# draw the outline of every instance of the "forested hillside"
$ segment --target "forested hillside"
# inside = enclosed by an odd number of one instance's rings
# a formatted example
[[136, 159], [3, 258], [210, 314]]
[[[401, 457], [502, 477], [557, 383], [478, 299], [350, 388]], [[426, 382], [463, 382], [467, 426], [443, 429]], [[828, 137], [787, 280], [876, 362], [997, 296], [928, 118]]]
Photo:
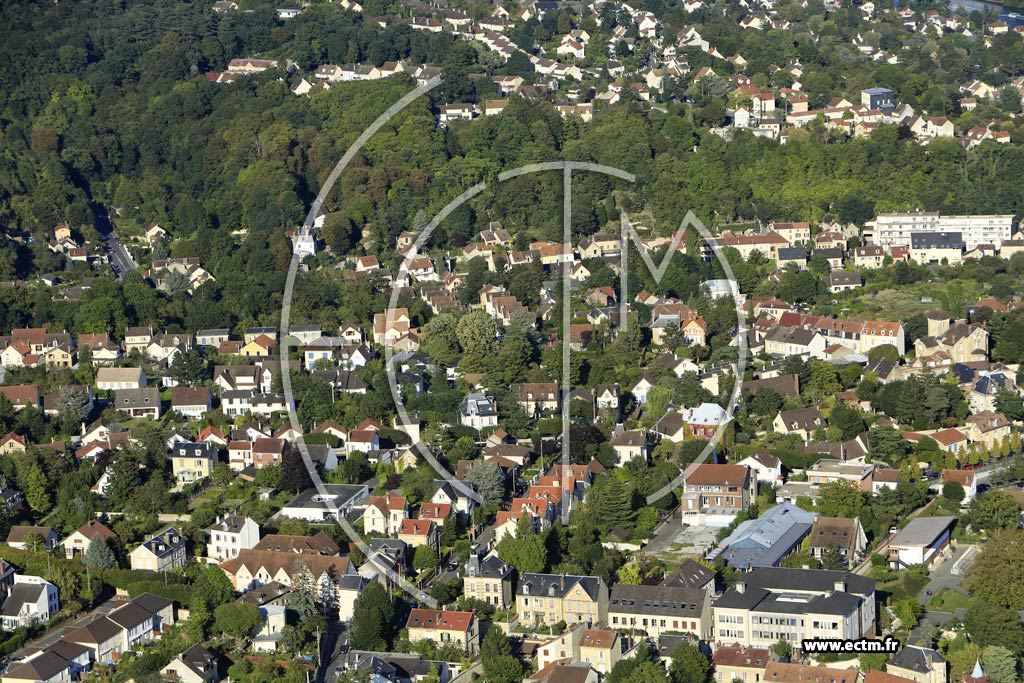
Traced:
[[[37, 241], [0, 239], [0, 281], [66, 268], [62, 260], [44, 245], [60, 220], [95, 242], [93, 204], [119, 208], [118, 227], [132, 230], [156, 220], [173, 235], [172, 255], [198, 255], [217, 279], [195, 293], [170, 299], [131, 276], [121, 296], [116, 282], [99, 280], [79, 304], [53, 301], [47, 292], [8, 288], [1, 292], [0, 328], [49, 321], [76, 332], [120, 329], [141, 322], [189, 328], [275, 321], [291, 250], [284, 232], [301, 222], [322, 179], [362, 129], [414, 85], [407, 77], [348, 83], [298, 98], [288, 89], [289, 74], [275, 71], [220, 85], [203, 76], [234, 57], [258, 55], [294, 60], [303, 74], [323, 61], [404, 59], [443, 66], [445, 83], [386, 126], [366, 147], [337, 186], [324, 239], [336, 256], [368, 247], [388, 258], [397, 233], [424, 222], [464, 189], [514, 166], [562, 157], [606, 163], [638, 174], [637, 187], [615, 186], [605, 177], [581, 174], [575, 183], [575, 231], [593, 233], [617, 214], [610, 190], [622, 190], [620, 203], [661, 230], [671, 229], [691, 209], [710, 225], [745, 220], [838, 218], [861, 223], [880, 210], [919, 208], [954, 213], [1024, 213], [1020, 178], [1024, 172], [1024, 151], [1017, 145], [985, 146], [968, 153], [952, 139], [921, 146], [894, 127], [882, 128], [869, 138], [839, 143], [824, 129], [797, 131], [786, 145], [738, 132], [730, 143], [707, 133], [720, 102], [671, 102], [655, 109], [632, 101], [599, 110], [592, 124], [559, 117], [550, 104], [514, 98], [503, 114], [439, 129], [431, 109], [440, 103], [493, 96], [491, 80], [472, 76], [501, 70], [465, 41], [402, 27], [383, 30], [333, 5], [314, 5], [295, 19], [280, 23], [269, 6], [255, 6], [252, 12], [214, 13], [205, 3], [89, 1], [70, 3], [5, 2], [0, 15], [7, 36], [2, 40], [0, 206], [5, 236], [37, 237]], [[555, 174], [540, 174], [495, 187], [449, 218], [434, 237], [436, 244], [464, 245], [488, 220], [499, 219], [525, 239], [559, 237], [562, 205], [560, 182]], [[365, 225], [376, 240], [362, 240]]]

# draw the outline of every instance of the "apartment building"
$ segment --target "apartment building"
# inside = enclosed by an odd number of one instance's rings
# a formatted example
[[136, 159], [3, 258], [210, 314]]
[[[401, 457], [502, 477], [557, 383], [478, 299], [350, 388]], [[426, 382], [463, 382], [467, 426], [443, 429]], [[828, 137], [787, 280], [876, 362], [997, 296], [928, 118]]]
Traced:
[[463, 581], [463, 593], [466, 597], [478, 599], [499, 609], [506, 609], [513, 604], [513, 586], [512, 582], [513, 568], [498, 558], [496, 554], [492, 552], [483, 558], [473, 554], [468, 560]]
[[684, 473], [684, 492], [681, 506], [684, 523], [697, 525], [704, 524], [711, 526], [728, 526], [739, 512], [747, 508], [756, 497], [756, 478], [752, 475], [749, 467], [740, 465], [693, 463], [687, 467]]
[[534, 625], [551, 625], [562, 621], [568, 624], [586, 623], [590, 626], [607, 623], [608, 609], [608, 589], [601, 577], [524, 573], [521, 578], [516, 593], [516, 606], [521, 622]]
[[767, 648], [784, 639], [799, 649], [802, 639], [813, 637], [845, 639], [855, 639], [875, 633], [875, 581], [849, 572], [782, 568], [760, 568], [752, 571], [714, 602], [715, 639], [720, 642]]
[[617, 584], [611, 592], [608, 610], [608, 626], [613, 629], [629, 629], [645, 633], [656, 640], [664, 633], [689, 632], [704, 640], [710, 639], [713, 631], [711, 604], [711, 591], [707, 590], [664, 585], [656, 586]]
[[874, 222], [868, 222], [865, 232], [872, 244], [886, 247], [911, 245], [911, 235], [916, 232], [959, 232], [962, 236], [962, 243], [968, 250], [976, 248], [980, 244], [992, 244], [998, 249], [1003, 242], [1012, 239], [1017, 230], [1017, 225], [1013, 215], [981, 215], [943, 216], [937, 213], [917, 212], [907, 213], [884, 213], [879, 215]]

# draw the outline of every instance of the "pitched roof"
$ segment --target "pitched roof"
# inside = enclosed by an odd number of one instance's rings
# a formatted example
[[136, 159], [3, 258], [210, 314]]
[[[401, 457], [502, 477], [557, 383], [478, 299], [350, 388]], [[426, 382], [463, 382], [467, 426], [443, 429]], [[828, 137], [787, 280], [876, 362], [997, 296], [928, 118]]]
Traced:
[[406, 623], [406, 628], [418, 628], [433, 629], [463, 633], [469, 630], [475, 617], [474, 612], [466, 611], [432, 610], [415, 608], [411, 611]]
[[348, 573], [349, 557], [326, 556], [285, 551], [280, 552], [267, 550], [243, 549], [236, 558], [220, 564], [220, 568], [231, 575], [235, 574], [244, 566], [253, 576], [263, 567], [272, 578], [282, 570], [290, 576], [297, 569], [297, 565], [304, 564], [316, 578], [333, 569], [339, 577]]
[[749, 468], [741, 465], [719, 464], [701, 463], [699, 464], [692, 464], [685, 469], [684, 480], [687, 485], [742, 485], [747, 479], [749, 475]]
[[856, 683], [859, 676], [859, 669], [855, 667], [844, 669], [834, 669], [823, 666], [807, 666], [799, 664], [776, 662], [768, 662], [762, 681], [773, 683]]

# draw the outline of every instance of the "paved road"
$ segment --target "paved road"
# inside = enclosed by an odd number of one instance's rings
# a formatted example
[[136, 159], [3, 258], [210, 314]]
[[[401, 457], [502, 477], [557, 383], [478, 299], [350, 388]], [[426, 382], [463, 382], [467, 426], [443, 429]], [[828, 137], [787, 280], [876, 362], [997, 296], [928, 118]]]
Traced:
[[925, 612], [922, 617], [918, 625], [910, 631], [907, 642], [910, 644], [918, 644], [927, 647], [932, 647], [931, 638], [931, 633], [934, 628], [943, 626], [957, 617], [953, 614], [940, 612]]
[[929, 582], [917, 597], [921, 605], [926, 605], [929, 600], [942, 589], [959, 590], [963, 577], [952, 573], [953, 565], [973, 546], [967, 545], [959, 545], [951, 557], [942, 562], [930, 575]]
[[106, 253], [119, 279], [123, 279], [126, 272], [136, 270], [137, 266], [126, 249], [119, 241], [109, 217], [107, 208], [98, 204], [93, 204], [92, 208], [94, 216], [94, 221], [98, 231], [102, 236]]
[[322, 665], [317, 670], [315, 679], [316, 683], [334, 683], [339, 675], [335, 669], [344, 653], [348, 650], [349, 635], [345, 625], [338, 622], [331, 622], [321, 639], [320, 658]]
[[12, 661], [24, 656], [29, 649], [43, 649], [53, 645], [61, 639], [66, 630], [80, 627], [88, 624], [100, 617], [108, 614], [116, 608], [126, 603], [125, 599], [113, 598], [101, 604], [91, 612], [70, 620], [60, 626], [29, 642], [21, 649], [12, 654], [8, 661]]

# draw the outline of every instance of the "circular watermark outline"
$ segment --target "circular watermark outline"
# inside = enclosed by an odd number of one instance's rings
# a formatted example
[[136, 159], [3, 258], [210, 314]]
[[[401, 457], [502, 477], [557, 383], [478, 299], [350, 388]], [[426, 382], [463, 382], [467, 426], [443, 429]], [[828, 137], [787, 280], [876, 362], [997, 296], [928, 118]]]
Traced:
[[[704, 463], [714, 452], [732, 419], [738, 403], [748, 354], [746, 319], [732, 267], [721, 251], [717, 239], [692, 212], [688, 212], [660, 264], [656, 265], [629, 220], [626, 212], [622, 210], [620, 235], [622, 284], [620, 308], [620, 328], [625, 329], [628, 313], [628, 248], [631, 240], [656, 282], [660, 282], [674, 253], [678, 251], [686, 228], [693, 228], [711, 248], [730, 284], [730, 295], [736, 304], [738, 355], [733, 371], [735, 379], [725, 418], [693, 463]], [[376, 563], [372, 551], [333, 501], [310, 456], [297, 415], [288, 359], [291, 304], [300, 258], [293, 252], [286, 282], [280, 325], [282, 380], [290, 425], [299, 435], [295, 443], [314, 484], [336, 521], [376, 569], [418, 601], [436, 609], [439, 605], [431, 596], [387, 566]], [[371, 137], [417, 98], [441, 84], [440, 78], [435, 78], [409, 92], [390, 107], [359, 135], [330, 173], [307, 214], [303, 229], [309, 231], [320, 214], [324, 200], [346, 167]], [[595, 172], [636, 183], [636, 176], [622, 169], [590, 162], [555, 161], [531, 164], [499, 173], [497, 179], [499, 183], [527, 174], [559, 170], [563, 172], [563, 249], [572, 249], [571, 230], [571, 184], [573, 171]], [[571, 306], [563, 306], [563, 363], [561, 383], [563, 488], [574, 488], [570, 470], [569, 413], [569, 326]], [[440, 223], [454, 211], [487, 189], [487, 182], [480, 182], [466, 190], [450, 202], [424, 227], [404, 257], [394, 282], [401, 283], [409, 276], [409, 265]], [[400, 423], [396, 427], [407, 430], [415, 426], [401, 396], [394, 360], [395, 351], [392, 343], [385, 342], [385, 371]], [[472, 487], [449, 472], [426, 445], [418, 440], [412, 444], [419, 455], [460, 494], [478, 504], [482, 501]], [[647, 497], [646, 502], [650, 506], [683, 484], [686, 468], [682, 468], [675, 479]], [[401, 288], [393, 284], [385, 319], [385, 331], [393, 327]], [[570, 275], [574, 261], [561, 258], [563, 296], [571, 293], [572, 281]], [[569, 521], [570, 505], [562, 505], [563, 522]]]

